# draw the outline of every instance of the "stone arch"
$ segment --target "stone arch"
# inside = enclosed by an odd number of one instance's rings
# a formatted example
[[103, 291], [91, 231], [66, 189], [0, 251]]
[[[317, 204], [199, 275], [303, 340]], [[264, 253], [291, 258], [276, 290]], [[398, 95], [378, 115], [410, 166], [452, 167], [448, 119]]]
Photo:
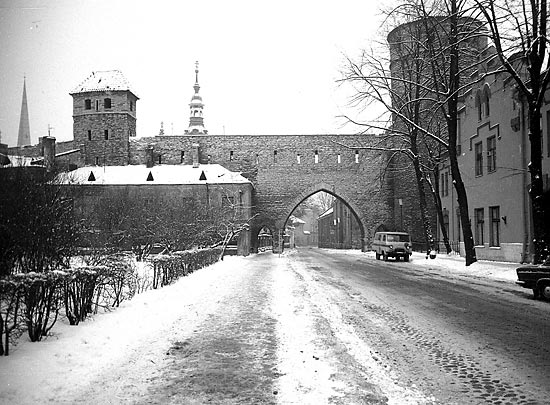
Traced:
[[342, 187], [322, 182], [311, 186], [304, 190], [293, 199], [290, 202], [284, 210], [282, 216], [275, 221], [276, 230], [281, 230], [285, 228], [286, 223], [294, 209], [301, 203], [309, 197], [319, 192], [323, 191], [328, 193], [341, 200], [351, 211], [357, 220], [358, 221], [361, 233], [361, 243], [362, 241], [363, 251], [365, 247], [365, 238], [368, 228], [363, 216], [361, 210], [354, 200], [349, 195], [343, 187]]

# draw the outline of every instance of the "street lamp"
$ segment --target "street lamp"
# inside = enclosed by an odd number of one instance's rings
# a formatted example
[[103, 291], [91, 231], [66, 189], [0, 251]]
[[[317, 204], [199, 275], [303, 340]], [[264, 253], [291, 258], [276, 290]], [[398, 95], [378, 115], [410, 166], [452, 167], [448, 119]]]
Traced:
[[399, 201], [398, 202], [400, 207], [400, 215], [401, 231], [403, 231], [403, 202], [401, 198], [397, 200]]

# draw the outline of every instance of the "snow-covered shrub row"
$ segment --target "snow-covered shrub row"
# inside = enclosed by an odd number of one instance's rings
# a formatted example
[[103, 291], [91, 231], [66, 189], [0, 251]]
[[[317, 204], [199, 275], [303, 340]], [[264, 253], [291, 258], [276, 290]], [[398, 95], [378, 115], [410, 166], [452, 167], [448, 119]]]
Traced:
[[218, 261], [221, 254], [222, 247], [180, 252], [175, 252], [169, 255], [158, 255], [149, 259], [153, 266], [153, 275], [152, 288], [156, 289], [165, 285], [169, 285], [179, 278], [185, 276], [190, 273], [201, 268], [205, 267]]
[[16, 274], [0, 278], [0, 355], [8, 355], [10, 342], [26, 330], [31, 341], [40, 341], [51, 329], [57, 320], [60, 313], [65, 316], [71, 325], [77, 325], [89, 315], [97, 312], [99, 308], [107, 309], [119, 306], [122, 301], [132, 298], [135, 294], [152, 288], [156, 288], [173, 283], [176, 279], [218, 261], [221, 253], [221, 247], [183, 252], [176, 252], [170, 255], [160, 255], [149, 260], [152, 265], [152, 278], [147, 269], [137, 269], [133, 262], [123, 256], [109, 256], [101, 260], [102, 265], [86, 266], [76, 266], [70, 269], [49, 271], [44, 273], [31, 273]]
[[50, 271], [45, 273], [30, 273], [16, 274], [0, 279], [0, 355], [9, 355], [10, 338], [14, 338], [11, 333], [26, 330], [31, 341], [40, 341], [42, 337], [47, 335], [57, 320], [60, 312], [65, 315], [71, 325], [76, 325], [90, 314], [95, 313], [99, 307], [109, 308], [119, 305], [124, 299], [132, 297], [135, 292], [135, 280], [134, 269], [125, 262], [110, 260], [109, 265], [76, 267], [71, 269]]

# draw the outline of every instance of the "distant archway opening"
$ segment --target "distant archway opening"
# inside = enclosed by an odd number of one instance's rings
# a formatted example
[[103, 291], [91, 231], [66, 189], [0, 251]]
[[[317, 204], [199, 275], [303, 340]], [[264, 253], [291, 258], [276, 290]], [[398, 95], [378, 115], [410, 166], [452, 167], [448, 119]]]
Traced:
[[327, 190], [319, 190], [302, 199], [287, 217], [285, 222], [283, 238], [284, 243], [283, 248], [306, 247], [315, 247], [341, 249], [362, 249], [365, 234], [363, 225], [354, 209], [342, 198]]

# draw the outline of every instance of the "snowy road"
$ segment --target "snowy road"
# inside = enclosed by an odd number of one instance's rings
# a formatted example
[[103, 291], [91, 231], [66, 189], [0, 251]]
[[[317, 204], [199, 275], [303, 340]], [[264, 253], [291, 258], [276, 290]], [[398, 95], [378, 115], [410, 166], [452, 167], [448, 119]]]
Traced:
[[162, 290], [146, 292], [113, 313], [101, 315], [77, 328], [62, 325], [45, 342], [19, 344], [8, 358], [0, 359], [0, 403], [54, 403], [293, 404], [414, 404], [418, 403], [457, 404], [525, 404], [548, 403], [550, 374], [550, 304], [529, 299], [528, 293], [510, 283], [489, 282], [478, 279], [444, 276], [414, 263], [384, 263], [360, 253], [302, 249], [279, 256], [268, 253], [243, 258], [229, 257], [225, 261], [199, 271]]

